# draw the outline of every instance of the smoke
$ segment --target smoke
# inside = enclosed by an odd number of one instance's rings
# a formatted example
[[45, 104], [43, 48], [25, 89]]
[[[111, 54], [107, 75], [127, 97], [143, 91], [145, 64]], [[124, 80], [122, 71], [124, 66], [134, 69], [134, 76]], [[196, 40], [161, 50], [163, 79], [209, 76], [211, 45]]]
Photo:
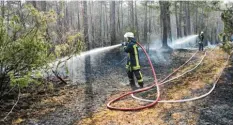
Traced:
[[152, 51], [150, 54], [150, 58], [152, 59], [154, 63], [164, 65], [169, 65], [171, 63], [171, 59], [170, 58], [169, 53], [165, 53], [160, 51]]
[[[169, 54], [165, 52], [164, 52], [160, 49], [162, 46], [162, 40], [158, 38], [156, 40], [152, 40], [154, 41], [150, 44], [149, 50], [151, 54], [150, 53], [151, 58], [155, 63], [160, 64], [164, 64], [169, 65], [171, 63], [171, 59], [169, 58]], [[172, 41], [173, 42], [168, 41], [168, 45], [173, 49], [193, 49], [197, 45], [196, 41], [198, 37], [198, 35], [192, 35], [185, 37]]]
[[212, 45], [208, 40], [207, 47], [210, 48], [215, 48], [216, 46], [217, 45]]

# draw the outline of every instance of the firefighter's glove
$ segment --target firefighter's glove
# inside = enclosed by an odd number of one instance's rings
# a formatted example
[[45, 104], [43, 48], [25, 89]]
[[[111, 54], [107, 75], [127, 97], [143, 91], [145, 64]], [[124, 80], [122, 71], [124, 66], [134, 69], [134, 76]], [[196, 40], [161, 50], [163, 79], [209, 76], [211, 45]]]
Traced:
[[129, 44], [126, 42], [122, 42], [122, 46], [125, 47]]

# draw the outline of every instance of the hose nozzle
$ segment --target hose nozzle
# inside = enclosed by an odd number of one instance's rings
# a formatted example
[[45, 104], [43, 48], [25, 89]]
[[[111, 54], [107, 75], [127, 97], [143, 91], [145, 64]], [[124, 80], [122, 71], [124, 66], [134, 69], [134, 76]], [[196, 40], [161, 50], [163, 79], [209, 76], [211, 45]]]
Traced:
[[122, 42], [122, 44], [121, 42], [122, 46], [127, 46], [129, 44], [126, 42]]

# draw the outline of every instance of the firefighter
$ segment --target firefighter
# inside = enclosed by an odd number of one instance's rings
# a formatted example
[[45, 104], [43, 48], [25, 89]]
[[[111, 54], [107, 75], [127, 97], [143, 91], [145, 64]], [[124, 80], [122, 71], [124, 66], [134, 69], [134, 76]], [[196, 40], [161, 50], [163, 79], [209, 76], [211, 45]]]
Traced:
[[130, 85], [132, 89], [133, 90], [134, 90], [138, 89], [136, 85], [135, 86], [134, 74], [137, 79], [138, 85], [141, 87], [139, 88], [143, 88], [143, 83], [144, 85], [143, 81], [142, 74], [140, 70], [139, 55], [138, 51], [138, 47], [136, 43], [136, 38], [135, 40], [134, 35], [132, 32], [128, 32], [124, 34], [124, 36], [126, 39], [128, 41], [122, 44], [124, 46], [124, 50], [127, 54], [128, 52], [128, 57], [126, 66], [128, 78], [129, 78]]
[[203, 46], [204, 36], [204, 32], [202, 30], [199, 36], [199, 51], [203, 51]]

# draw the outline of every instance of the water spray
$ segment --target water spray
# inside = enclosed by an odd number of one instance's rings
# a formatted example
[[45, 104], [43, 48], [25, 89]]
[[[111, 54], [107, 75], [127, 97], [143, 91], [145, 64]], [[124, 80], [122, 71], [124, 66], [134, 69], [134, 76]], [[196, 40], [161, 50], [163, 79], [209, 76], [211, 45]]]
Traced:
[[[110, 46], [97, 48], [85, 52], [81, 52], [80, 54], [69, 56], [64, 57], [55, 61], [51, 63], [49, 63], [49, 66], [58, 71], [60, 75], [67, 76], [69, 76], [70, 80], [74, 83], [78, 81], [81, 83], [87, 82], [86, 81], [84, 72], [86, 72], [85, 69], [85, 58], [88, 56], [90, 56], [90, 62], [93, 67], [95, 67], [95, 61], [97, 60], [105, 54], [106, 52], [111, 51], [111, 50], [121, 46], [121, 44], [117, 44], [117, 45]], [[53, 75], [51, 72], [49, 75]]]
[[93, 54], [100, 53], [105, 51], [112, 50], [113, 49], [121, 46], [121, 44], [116, 44], [118, 45], [107, 46], [109, 47], [104, 47], [93, 49], [92, 50], [81, 53], [79, 56], [85, 56]]
[[[114, 49], [121, 46], [121, 44], [116, 44], [118, 45], [114, 45], [106, 47], [96, 48], [85, 52], [81, 52], [79, 55], [72, 57], [75, 58], [84, 57], [89, 55], [96, 54], [107, 51]], [[66, 60], [70, 58], [69, 57], [65, 57], [61, 59], [60, 59], [57, 61], [53, 63], [50, 64], [56, 64], [60, 61]]]
[[192, 46], [196, 44], [196, 40], [198, 37], [198, 35], [192, 35], [182, 38], [176, 40], [169, 45], [170, 46], [173, 48], [181, 48], [188, 47]]

